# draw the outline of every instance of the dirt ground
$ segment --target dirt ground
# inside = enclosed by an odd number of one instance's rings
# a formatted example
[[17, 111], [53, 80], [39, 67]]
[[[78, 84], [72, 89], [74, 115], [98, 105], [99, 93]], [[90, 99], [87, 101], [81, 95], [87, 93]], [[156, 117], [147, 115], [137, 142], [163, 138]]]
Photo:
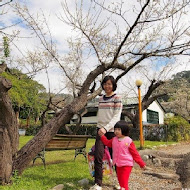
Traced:
[[[135, 165], [131, 174], [129, 182], [129, 189], [132, 190], [161, 190], [159, 189], [166, 190], [173, 190], [182, 189], [182, 185], [180, 181], [179, 180], [163, 179], [149, 175], [143, 173], [143, 171], [137, 166], [139, 165]], [[190, 142], [181, 142], [183, 143], [178, 143], [171, 145], [157, 147], [155, 150], [162, 153], [167, 155], [171, 155], [171, 157], [180, 157], [189, 153], [190, 153]], [[155, 173], [164, 173], [175, 174], [175, 171], [171, 169], [163, 167], [156, 167], [158, 166], [151, 165], [152, 168]], [[104, 184], [103, 189], [104, 190], [114, 190], [114, 184], [118, 180], [111, 178], [111, 180], [108, 179]]]
[[158, 147], [157, 150], [164, 152], [168, 154], [178, 155], [182, 154], [186, 154], [190, 152], [190, 142], [181, 142], [183, 143], [178, 143], [171, 145]]

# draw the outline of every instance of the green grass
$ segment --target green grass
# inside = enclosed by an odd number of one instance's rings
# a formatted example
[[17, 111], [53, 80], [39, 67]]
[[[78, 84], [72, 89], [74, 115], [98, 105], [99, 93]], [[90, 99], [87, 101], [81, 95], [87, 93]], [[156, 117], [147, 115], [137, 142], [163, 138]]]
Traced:
[[[174, 142], [170, 142], [156, 141], [144, 141], [144, 144], [143, 149], [146, 149], [155, 148], [159, 146], [165, 145], [169, 145], [174, 144]], [[140, 141], [134, 141], [134, 142], [136, 146], [138, 150], [140, 146]]]
[[[44, 169], [41, 159], [36, 160], [34, 167], [32, 167], [32, 164], [25, 170], [21, 176], [16, 175], [13, 179], [14, 181], [13, 185], [9, 186], [0, 186], [0, 190], [48, 190], [59, 184], [64, 184], [64, 190], [72, 190], [83, 189], [78, 185], [78, 181], [84, 178], [89, 179], [91, 186], [93, 183], [93, 179], [89, 173], [88, 164], [84, 159], [83, 155], [78, 155], [74, 162], [74, 150], [67, 150], [65, 151], [52, 151], [46, 152], [46, 169]], [[145, 148], [149, 148], [153, 146], [159, 145], [166, 144], [165, 142], [145, 141]], [[32, 138], [31, 136], [20, 136], [20, 147], [22, 147], [26, 142]], [[87, 152], [91, 148], [95, 141], [95, 139], [89, 139], [87, 143]], [[135, 141], [137, 148], [139, 147], [139, 142]]]

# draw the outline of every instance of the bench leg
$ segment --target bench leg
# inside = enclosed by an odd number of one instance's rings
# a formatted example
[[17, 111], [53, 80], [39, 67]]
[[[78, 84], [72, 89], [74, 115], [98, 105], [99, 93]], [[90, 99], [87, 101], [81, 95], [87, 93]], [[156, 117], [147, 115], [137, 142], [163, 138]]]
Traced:
[[75, 154], [74, 161], [76, 159], [77, 155], [82, 154], [85, 158], [85, 159], [87, 162], [86, 149], [84, 148], [80, 149], [75, 149]]
[[37, 156], [33, 159], [33, 163], [32, 167], [34, 164], [36, 159], [39, 158], [42, 160], [44, 167], [46, 170], [45, 157], [45, 148], [44, 150], [37, 154]]

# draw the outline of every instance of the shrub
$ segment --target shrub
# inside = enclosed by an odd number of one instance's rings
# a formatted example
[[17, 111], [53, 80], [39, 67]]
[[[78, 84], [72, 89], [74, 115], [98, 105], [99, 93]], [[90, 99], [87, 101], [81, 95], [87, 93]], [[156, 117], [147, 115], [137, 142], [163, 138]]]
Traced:
[[33, 125], [35, 126], [29, 126], [26, 130], [26, 136], [35, 136], [41, 127], [42, 126]]
[[168, 140], [171, 141], [186, 141], [190, 139], [190, 125], [186, 120], [179, 116], [174, 116], [176, 117], [169, 118], [168, 117], [166, 121], [168, 125]]
[[[93, 137], [97, 136], [96, 135], [96, 124], [81, 124], [80, 128], [79, 129], [76, 134], [79, 135], [91, 135]], [[29, 136], [35, 136], [40, 129], [42, 127], [38, 125], [33, 125], [29, 126], [26, 130], [26, 135]], [[61, 127], [58, 132], [58, 134], [69, 134], [65, 127]], [[74, 131], [74, 130], [76, 126], [75, 124], [67, 124], [67, 126], [72, 130], [70, 131]]]
[[[90, 135], [94, 137], [96, 136], [96, 130], [97, 132], [96, 128], [96, 124], [81, 124], [80, 128], [79, 129], [76, 134], [79, 135]], [[66, 129], [65, 127], [61, 127], [58, 132], [58, 134], [69, 134]], [[74, 124], [67, 124], [68, 127], [73, 131], [75, 129], [76, 125]]]

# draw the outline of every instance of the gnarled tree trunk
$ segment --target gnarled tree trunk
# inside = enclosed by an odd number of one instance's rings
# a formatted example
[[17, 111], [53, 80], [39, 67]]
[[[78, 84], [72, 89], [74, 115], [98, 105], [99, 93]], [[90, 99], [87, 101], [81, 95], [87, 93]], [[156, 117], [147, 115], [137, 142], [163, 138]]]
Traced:
[[0, 174], [1, 180], [4, 183], [9, 183], [11, 176], [12, 172], [16, 170], [20, 175], [32, 160], [46, 145], [56, 134], [60, 127], [64, 125], [69, 122], [73, 115], [79, 112], [83, 108], [84, 108], [87, 103], [88, 99], [95, 97], [99, 93], [99, 89], [91, 95], [89, 97], [88, 94], [90, 85], [99, 74], [103, 73], [103, 71], [109, 69], [109, 67], [105, 69], [103, 66], [99, 66], [93, 71], [91, 71], [83, 84], [83, 86], [80, 91], [79, 96], [75, 98], [72, 102], [64, 108], [53, 118], [49, 122], [43, 126], [36, 136], [32, 139], [24, 146], [17, 152], [18, 142], [18, 127], [17, 122], [12, 106], [8, 97], [8, 91], [11, 87], [11, 83], [5, 80], [7, 79], [0, 78], [0, 93], [1, 95], [0, 104], [1, 112], [0, 110], [1, 132], [1, 137], [0, 144], [1, 150], [0, 155], [1, 153], [0, 167], [2, 171]]
[[17, 120], [10, 100], [8, 96], [8, 91], [11, 87], [11, 83], [4, 78], [0, 77], [0, 179], [2, 184], [10, 183], [10, 179], [13, 171], [17, 170], [20, 175], [34, 157], [35, 157], [37, 153], [41, 151], [57, 132], [61, 126], [67, 123], [72, 118], [73, 114], [77, 112], [85, 106], [87, 101], [87, 94], [84, 94], [74, 100], [71, 104], [67, 106], [55, 117], [39, 131], [37, 135], [22, 148], [18, 152], [18, 145], [19, 141], [18, 128]]
[[17, 152], [17, 156], [14, 160], [13, 166], [13, 170], [17, 170], [20, 175], [23, 171], [28, 165], [36, 155], [38, 153], [39, 153], [52, 138], [54, 136], [55, 136], [60, 127], [64, 125], [69, 122], [72, 117], [74, 113], [78, 111], [84, 107], [87, 101], [87, 97], [86, 95], [82, 95], [74, 100], [72, 103], [67, 106], [55, 117], [51, 119], [48, 123], [44, 125], [34, 138], [27, 143], [24, 147]]
[[16, 156], [17, 151], [19, 142], [18, 127], [16, 118], [13, 108], [12, 110], [12, 105], [10, 99], [8, 95], [8, 91], [11, 87], [11, 83], [9, 81], [2, 77], [0, 77], [0, 181], [3, 185], [10, 182], [10, 178], [13, 170], [13, 161]]

